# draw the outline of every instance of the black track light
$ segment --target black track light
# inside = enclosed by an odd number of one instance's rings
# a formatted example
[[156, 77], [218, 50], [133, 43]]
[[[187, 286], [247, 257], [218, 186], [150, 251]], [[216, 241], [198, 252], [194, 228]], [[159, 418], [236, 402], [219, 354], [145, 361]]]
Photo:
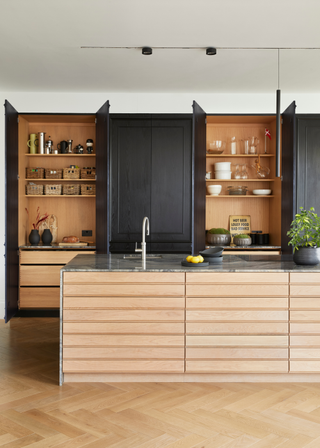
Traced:
[[143, 47], [142, 50], [142, 54], [145, 55], [152, 55], [152, 48], [150, 47]]
[[208, 47], [207, 49], [206, 47], [206, 55], [216, 55], [216, 48], [212, 47]]

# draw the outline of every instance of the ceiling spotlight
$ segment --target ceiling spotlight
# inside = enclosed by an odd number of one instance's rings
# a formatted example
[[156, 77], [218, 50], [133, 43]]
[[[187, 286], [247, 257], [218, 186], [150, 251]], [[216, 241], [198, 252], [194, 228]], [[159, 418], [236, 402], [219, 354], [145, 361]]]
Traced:
[[212, 47], [208, 47], [207, 49], [206, 47], [206, 55], [216, 55], [216, 48]]
[[143, 47], [142, 50], [142, 54], [145, 55], [152, 55], [152, 48], [150, 47]]

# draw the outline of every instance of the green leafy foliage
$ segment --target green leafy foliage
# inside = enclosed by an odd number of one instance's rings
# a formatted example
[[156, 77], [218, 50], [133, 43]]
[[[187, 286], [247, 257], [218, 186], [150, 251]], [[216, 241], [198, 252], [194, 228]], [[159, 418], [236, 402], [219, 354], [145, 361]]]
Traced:
[[303, 209], [303, 207], [300, 207], [300, 213], [295, 215], [295, 219], [291, 223], [290, 229], [286, 234], [291, 238], [288, 244], [294, 246], [294, 251], [299, 249], [299, 247], [320, 247], [320, 217], [315, 213], [315, 209], [312, 207], [308, 211]]
[[238, 238], [250, 238], [250, 236], [245, 234], [240, 234], [235, 236]]
[[209, 230], [208, 233], [213, 234], [230, 234], [230, 231], [226, 229], [222, 228], [213, 228]]

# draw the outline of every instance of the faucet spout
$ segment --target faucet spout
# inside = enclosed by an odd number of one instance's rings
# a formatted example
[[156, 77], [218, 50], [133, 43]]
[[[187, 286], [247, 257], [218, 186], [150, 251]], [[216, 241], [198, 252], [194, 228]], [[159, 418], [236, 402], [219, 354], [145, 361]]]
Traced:
[[139, 249], [137, 248], [137, 244], [136, 242], [135, 248], [135, 252], [141, 252], [142, 254], [142, 260], [145, 264], [146, 258], [146, 245], [145, 236], [150, 234], [150, 225], [148, 216], [143, 218], [142, 229], [142, 236], [141, 249]]

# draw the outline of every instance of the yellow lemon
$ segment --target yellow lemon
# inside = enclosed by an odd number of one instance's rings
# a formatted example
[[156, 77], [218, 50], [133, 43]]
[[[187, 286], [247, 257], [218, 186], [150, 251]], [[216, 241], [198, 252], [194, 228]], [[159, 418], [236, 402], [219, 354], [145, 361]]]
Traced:
[[191, 262], [194, 263], [199, 263], [200, 261], [198, 257], [192, 257], [192, 258]]
[[199, 257], [201, 263], [202, 262], [204, 261], [204, 259], [201, 255], [197, 256]]
[[191, 261], [193, 257], [192, 255], [189, 255], [186, 259], [187, 262], [191, 262]]

